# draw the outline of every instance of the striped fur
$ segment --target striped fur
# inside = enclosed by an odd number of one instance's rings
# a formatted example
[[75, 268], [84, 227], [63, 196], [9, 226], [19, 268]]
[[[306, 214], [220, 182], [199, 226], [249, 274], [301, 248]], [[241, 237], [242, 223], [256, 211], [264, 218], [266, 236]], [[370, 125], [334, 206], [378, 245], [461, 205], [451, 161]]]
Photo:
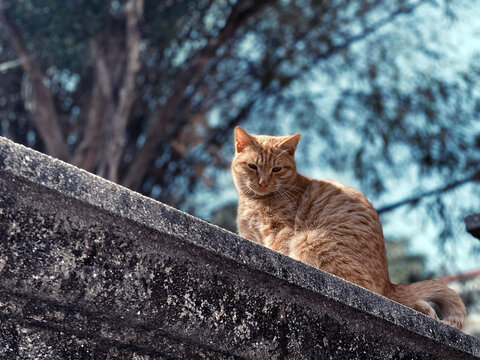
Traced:
[[238, 126], [235, 130], [236, 152], [232, 165], [233, 179], [239, 195], [239, 202], [237, 222], [240, 235], [310, 265], [321, 269], [401, 303], [434, 318], [436, 314], [427, 301], [436, 303], [442, 314], [443, 322], [461, 329], [466, 315], [465, 307], [461, 299], [455, 292], [439, 281], [428, 281], [410, 284], [395, 285], [390, 283], [382, 229], [377, 213], [365, 196], [353, 189], [332, 181], [310, 179], [297, 173], [294, 154], [300, 135], [278, 137], [259, 135], [250, 135]]

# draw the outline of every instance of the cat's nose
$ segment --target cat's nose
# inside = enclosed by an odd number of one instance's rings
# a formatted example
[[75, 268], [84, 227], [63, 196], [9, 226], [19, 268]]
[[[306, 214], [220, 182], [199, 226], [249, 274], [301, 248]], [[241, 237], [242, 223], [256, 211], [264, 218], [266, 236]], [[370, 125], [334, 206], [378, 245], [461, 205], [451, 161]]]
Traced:
[[259, 181], [259, 185], [263, 188], [264, 188], [269, 184], [264, 180], [263, 179]]

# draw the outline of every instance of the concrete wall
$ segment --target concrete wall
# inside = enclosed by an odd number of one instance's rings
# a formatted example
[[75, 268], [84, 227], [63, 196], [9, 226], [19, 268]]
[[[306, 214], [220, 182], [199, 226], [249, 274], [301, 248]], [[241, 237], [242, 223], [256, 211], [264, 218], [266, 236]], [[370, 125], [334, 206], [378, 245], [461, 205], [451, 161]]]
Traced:
[[338, 278], [295, 261], [212, 225], [54, 159], [0, 138], [0, 359], [363, 359], [480, 359], [480, 340]]

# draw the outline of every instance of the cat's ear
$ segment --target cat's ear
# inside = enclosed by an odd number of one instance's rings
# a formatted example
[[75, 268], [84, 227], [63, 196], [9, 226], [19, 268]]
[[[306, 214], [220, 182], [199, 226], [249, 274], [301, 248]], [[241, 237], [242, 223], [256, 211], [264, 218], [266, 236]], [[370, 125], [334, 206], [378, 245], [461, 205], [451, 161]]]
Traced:
[[301, 136], [301, 134], [296, 134], [286, 138], [285, 140], [281, 142], [279, 146], [283, 149], [287, 150], [290, 155], [294, 155], [296, 148]]
[[235, 136], [236, 150], [237, 152], [241, 152], [245, 148], [248, 146], [252, 146], [256, 144], [256, 142], [254, 138], [244, 130], [241, 127], [237, 126], [234, 132]]

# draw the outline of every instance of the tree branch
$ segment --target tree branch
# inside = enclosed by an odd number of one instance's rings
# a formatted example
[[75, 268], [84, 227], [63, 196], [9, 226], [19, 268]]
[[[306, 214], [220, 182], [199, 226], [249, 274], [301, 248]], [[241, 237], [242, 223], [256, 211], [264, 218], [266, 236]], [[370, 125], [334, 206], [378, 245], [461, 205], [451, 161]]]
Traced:
[[19, 58], [22, 59], [21, 65], [23, 69], [28, 75], [28, 80], [32, 90], [28, 92], [29, 98], [23, 100], [29, 103], [26, 107], [30, 114], [32, 120], [35, 125], [42, 140], [45, 145], [48, 154], [57, 158], [66, 160], [68, 156], [65, 140], [60, 125], [58, 115], [55, 108], [54, 98], [50, 88], [46, 87], [43, 80], [46, 77], [36, 62], [35, 63], [29, 55], [19, 30], [8, 16], [4, 0], [0, 0], [0, 21], [7, 32], [13, 48]]
[[360, 33], [352, 36], [344, 40], [342, 44], [336, 45], [332, 45], [328, 50], [324, 52], [319, 54], [318, 59], [322, 59], [327, 58], [347, 48], [353, 44], [366, 38], [380, 29], [393, 21], [397, 18], [402, 15], [410, 14], [422, 5], [429, 3], [425, 1], [418, 1], [417, 3], [407, 6], [398, 9], [390, 14], [384, 18], [379, 20], [372, 25], [367, 27]]
[[98, 170], [99, 175], [103, 176], [113, 181], [118, 181], [118, 170], [123, 152], [123, 143], [126, 129], [131, 110], [135, 97], [136, 77], [140, 68], [140, 56], [141, 34], [139, 24], [143, 16], [144, 0], [129, 0], [125, 6], [126, 26], [126, 64], [118, 95], [118, 102], [108, 120], [106, 128], [106, 134], [108, 134], [108, 140], [105, 144], [105, 149], [103, 153], [103, 157]]
[[380, 215], [406, 205], [414, 205], [424, 198], [436, 195], [447, 192], [463, 185], [467, 183], [476, 181], [480, 181], [480, 171], [476, 171], [475, 173], [465, 178], [458, 180], [452, 182], [446, 185], [437, 188], [432, 190], [426, 191], [415, 196], [409, 197], [403, 200], [394, 203], [389, 205], [386, 205], [377, 209], [377, 213]]
[[104, 54], [99, 43], [99, 34], [93, 38], [89, 40], [90, 53], [93, 61], [95, 71], [94, 82], [88, 105], [86, 125], [83, 134], [82, 140], [76, 149], [72, 163], [77, 166], [91, 172], [96, 172], [98, 164], [100, 150], [102, 143], [102, 136], [105, 128], [104, 124], [111, 110], [113, 99], [113, 83], [107, 62]]
[[98, 84], [103, 95], [107, 98], [113, 98], [113, 81], [111, 72], [110, 72], [108, 63], [100, 42], [100, 35], [98, 35], [89, 40], [89, 46], [91, 55], [94, 61], [96, 72], [96, 76], [98, 80]]
[[107, 116], [109, 100], [101, 89], [101, 86], [97, 78], [93, 86], [89, 101], [87, 101], [88, 106], [86, 107], [87, 115], [86, 123], [83, 135], [82, 140], [76, 149], [71, 163], [90, 172], [95, 172], [98, 161], [102, 137], [102, 133], [103, 125]]
[[6, 72], [6, 71], [10, 69], [23, 65], [21, 64], [27, 60], [24, 58], [20, 58], [18, 59], [12, 60], [1, 63], [0, 64], [0, 73]]

